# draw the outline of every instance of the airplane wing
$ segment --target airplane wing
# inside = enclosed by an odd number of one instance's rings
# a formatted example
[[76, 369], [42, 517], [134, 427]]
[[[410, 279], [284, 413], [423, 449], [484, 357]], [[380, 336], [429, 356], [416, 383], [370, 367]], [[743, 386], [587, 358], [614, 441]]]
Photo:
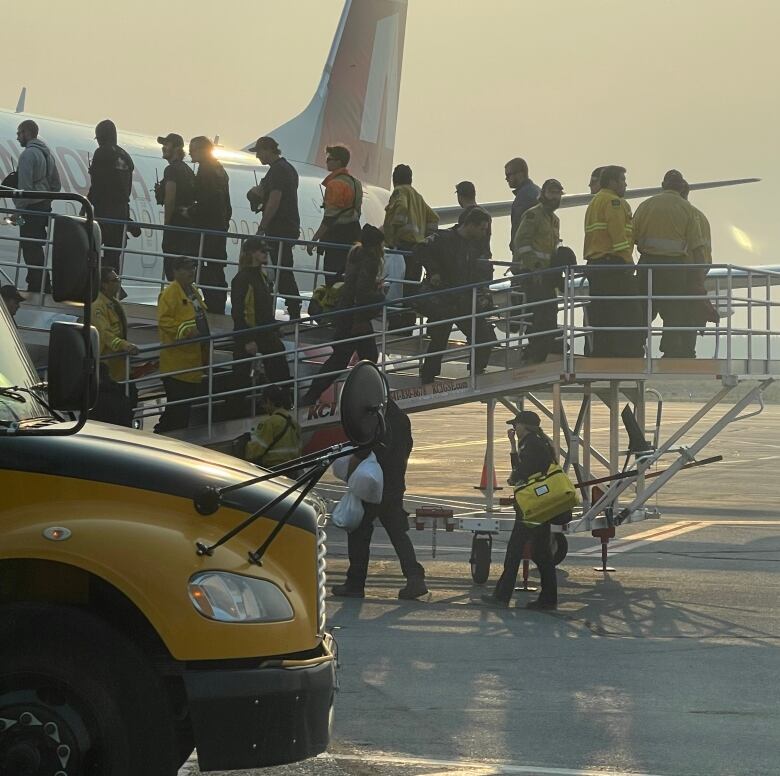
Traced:
[[[760, 181], [759, 177], [742, 179], [706, 182], [690, 184], [691, 191], [747, 184]], [[487, 203], [481, 203], [480, 207], [486, 210], [493, 218], [511, 215], [512, 200], [499, 202]], [[439, 224], [443, 226], [455, 223], [462, 209], [459, 205], [446, 207], [433, 208], [439, 217]], [[583, 194], [563, 195], [560, 208], [567, 208], [587, 205], [593, 196], [589, 193]], [[662, 187], [649, 187], [651, 188], [629, 189], [625, 195], [625, 199], [645, 198], [662, 192]]]

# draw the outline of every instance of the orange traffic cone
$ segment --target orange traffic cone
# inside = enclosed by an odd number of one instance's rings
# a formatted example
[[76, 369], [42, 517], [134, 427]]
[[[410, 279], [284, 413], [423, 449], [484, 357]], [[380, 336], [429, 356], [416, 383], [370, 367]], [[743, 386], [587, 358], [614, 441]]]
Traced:
[[[482, 490], [483, 492], [487, 490], [488, 475], [487, 464], [487, 453], [484, 460], [481, 477], [479, 486], [474, 486], [474, 489]], [[497, 491], [502, 489], [498, 484], [495, 468], [492, 466], [493, 491]]]

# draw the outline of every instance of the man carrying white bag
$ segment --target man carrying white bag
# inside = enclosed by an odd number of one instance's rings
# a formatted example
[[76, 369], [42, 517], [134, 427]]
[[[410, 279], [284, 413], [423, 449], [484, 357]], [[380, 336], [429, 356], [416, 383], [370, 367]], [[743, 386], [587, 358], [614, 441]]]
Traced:
[[429, 593], [425, 582], [425, 570], [417, 561], [413, 545], [408, 535], [408, 513], [404, 510], [405, 474], [413, 443], [409, 418], [389, 399], [385, 416], [386, 432], [370, 451], [361, 452], [362, 460], [357, 455], [335, 461], [331, 471], [340, 479], [347, 482], [348, 491], [333, 511], [332, 523], [348, 531], [349, 566], [345, 583], [332, 588], [333, 596], [363, 598], [370, 554], [370, 545], [375, 518], [379, 518], [398, 556], [407, 585], [398, 591], [398, 599], [415, 599]]

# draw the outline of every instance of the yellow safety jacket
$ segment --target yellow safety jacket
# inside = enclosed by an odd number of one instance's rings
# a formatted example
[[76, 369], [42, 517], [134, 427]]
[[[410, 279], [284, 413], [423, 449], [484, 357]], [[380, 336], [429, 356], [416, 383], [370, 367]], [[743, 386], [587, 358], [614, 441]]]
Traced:
[[540, 203], [524, 212], [513, 239], [512, 245], [513, 251], [513, 264], [519, 265], [522, 269], [530, 271], [549, 268], [551, 260], [560, 243], [560, 221], [556, 214], [548, 211]]
[[[712, 246], [711, 229], [710, 224], [706, 216], [695, 206], [691, 206], [698, 220], [699, 225], [703, 242], [702, 244], [704, 249], [706, 262], [712, 264]], [[693, 261], [690, 249], [689, 251], [689, 259]]]
[[300, 430], [291, 413], [279, 407], [273, 414], [261, 416], [256, 427], [252, 430], [246, 449], [246, 459], [267, 468], [273, 468], [301, 456], [301, 443]]
[[585, 216], [585, 225], [584, 258], [589, 261], [610, 255], [620, 257], [627, 264], [633, 263], [633, 239], [632, 211], [627, 202], [610, 189], [602, 188], [589, 203]]
[[397, 247], [400, 243], [415, 244], [424, 242], [427, 235], [435, 231], [439, 220], [437, 215], [428, 205], [420, 194], [410, 185], [405, 184], [395, 187], [389, 198], [383, 227], [386, 244], [391, 247]]
[[[92, 322], [98, 330], [101, 356], [121, 352], [126, 352], [130, 344], [127, 340], [127, 323], [125, 314], [118, 300], [110, 298], [100, 291], [92, 307]], [[118, 357], [106, 360], [106, 364], [110, 378], [118, 382], [127, 379], [126, 360]]]
[[[174, 281], [160, 294], [158, 301], [158, 326], [161, 345], [185, 339], [189, 332], [197, 328], [195, 308], [192, 301], [178, 282]], [[164, 373], [204, 366], [203, 348], [201, 342], [160, 350], [160, 372]], [[184, 374], [174, 375], [175, 379], [185, 382], [198, 383], [202, 380], [203, 372], [198, 369]], [[193, 289], [205, 315], [207, 309], [199, 290]]]
[[677, 258], [683, 261], [697, 249], [702, 247], [703, 242], [699, 221], [693, 207], [677, 191], [667, 190], [646, 200], [639, 205], [634, 216], [634, 238], [641, 254]]

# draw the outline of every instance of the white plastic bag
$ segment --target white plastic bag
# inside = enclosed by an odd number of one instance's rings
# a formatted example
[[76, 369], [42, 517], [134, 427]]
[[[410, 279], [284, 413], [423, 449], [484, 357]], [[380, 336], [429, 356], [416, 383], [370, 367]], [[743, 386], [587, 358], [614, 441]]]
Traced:
[[334, 525], [348, 532], [350, 532], [358, 528], [362, 521], [364, 516], [364, 508], [361, 500], [348, 490], [336, 505], [333, 511], [331, 520]]
[[383, 472], [373, 452], [363, 460], [357, 466], [348, 480], [348, 491], [353, 493], [359, 500], [378, 505], [382, 500], [383, 490]]

